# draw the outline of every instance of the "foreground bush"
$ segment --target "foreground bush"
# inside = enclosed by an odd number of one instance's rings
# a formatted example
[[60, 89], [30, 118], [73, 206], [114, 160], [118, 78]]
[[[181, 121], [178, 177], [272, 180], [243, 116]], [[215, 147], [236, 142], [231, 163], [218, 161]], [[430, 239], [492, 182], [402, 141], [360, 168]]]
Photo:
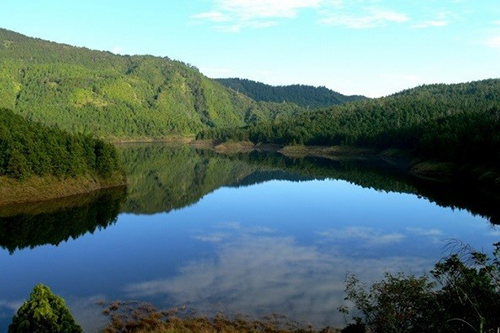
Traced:
[[9, 327], [9, 333], [73, 333], [82, 332], [81, 327], [77, 324], [66, 305], [63, 299], [53, 294], [49, 288], [41, 284], [37, 284], [31, 293], [29, 298], [19, 309], [13, 319], [12, 323]]
[[[408, 276], [401, 273], [396, 275], [387, 274], [383, 280], [375, 283], [367, 290], [366, 286], [353, 276], [349, 276], [346, 281], [346, 300], [352, 301], [361, 315], [353, 318], [357, 323], [365, 325], [375, 332], [497, 332], [500, 328], [500, 243], [496, 243], [492, 257], [466, 246], [461, 246], [460, 250], [455, 252], [436, 264], [431, 272], [432, 278], [428, 276]], [[338, 309], [345, 314], [349, 314], [349, 309], [345, 306]]]

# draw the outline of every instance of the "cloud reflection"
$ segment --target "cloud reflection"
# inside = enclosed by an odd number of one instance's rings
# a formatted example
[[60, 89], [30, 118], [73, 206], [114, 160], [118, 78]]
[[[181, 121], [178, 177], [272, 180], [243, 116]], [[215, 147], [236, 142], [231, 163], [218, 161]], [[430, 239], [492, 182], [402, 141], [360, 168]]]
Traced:
[[[344, 294], [344, 281], [347, 272], [356, 273], [364, 282], [380, 278], [385, 271], [396, 272], [401, 270], [417, 272], [424, 271], [432, 267], [433, 260], [415, 257], [391, 256], [376, 258], [352, 258], [334, 249], [329, 249], [327, 254], [322, 247], [301, 245], [292, 237], [271, 237], [267, 232], [249, 232], [249, 229], [240, 228], [235, 236], [215, 243], [216, 251], [215, 256], [207, 259], [191, 261], [181, 268], [176, 276], [127, 285], [125, 290], [130, 298], [150, 298], [157, 304], [167, 299], [175, 305], [185, 304], [194, 307], [204, 313], [211, 313], [215, 310], [220, 310], [230, 313], [240, 312], [259, 316], [277, 312], [304, 322], [310, 322], [317, 326], [334, 325], [344, 325], [343, 318], [334, 310], [341, 304]], [[389, 234], [380, 236], [388, 243], [390, 239], [400, 240], [402, 236]], [[371, 231], [358, 229], [358, 234], [367, 235], [372, 235]]]
[[318, 235], [331, 240], [344, 240], [353, 239], [362, 240], [369, 244], [374, 245], [385, 245], [393, 243], [398, 243], [405, 239], [406, 235], [399, 233], [384, 233], [381, 231], [373, 228], [363, 227], [358, 227], [355, 226], [351, 227], [347, 227], [343, 229], [331, 229], [324, 231], [318, 233]]

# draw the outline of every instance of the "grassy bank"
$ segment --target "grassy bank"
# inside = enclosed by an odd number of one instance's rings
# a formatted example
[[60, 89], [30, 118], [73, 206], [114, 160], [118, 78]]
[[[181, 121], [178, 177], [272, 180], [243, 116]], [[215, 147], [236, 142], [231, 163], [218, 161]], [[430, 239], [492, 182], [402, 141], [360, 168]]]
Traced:
[[34, 176], [24, 180], [19, 180], [4, 176], [0, 177], [0, 206], [14, 204], [33, 202], [37, 202], [66, 197], [74, 195], [92, 192], [100, 189], [126, 185], [126, 179], [124, 175], [121, 171], [116, 171], [110, 176], [105, 178], [88, 175], [67, 178], [63, 179], [53, 176]]

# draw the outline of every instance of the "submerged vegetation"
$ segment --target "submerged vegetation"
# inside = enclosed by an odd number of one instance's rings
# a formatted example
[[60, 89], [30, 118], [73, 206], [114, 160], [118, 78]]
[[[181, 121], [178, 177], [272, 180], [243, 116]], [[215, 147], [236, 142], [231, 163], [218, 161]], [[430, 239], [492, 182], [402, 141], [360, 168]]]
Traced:
[[[103, 333], [121, 333], [127, 332], [131, 333], [148, 332], [168, 333], [179, 332], [193, 333], [198, 332], [214, 333], [218, 332], [235, 333], [251, 332], [284, 333], [311, 333], [318, 332], [311, 326], [301, 324], [280, 315], [270, 315], [260, 319], [253, 318], [240, 314], [231, 318], [220, 313], [210, 317], [194, 314], [185, 307], [166, 310], [158, 310], [153, 305], [145, 303], [116, 301], [111, 303], [101, 302], [101, 306], [105, 307], [103, 314], [109, 317], [110, 321]], [[340, 330], [327, 327], [320, 332], [329, 333], [340, 332]]]

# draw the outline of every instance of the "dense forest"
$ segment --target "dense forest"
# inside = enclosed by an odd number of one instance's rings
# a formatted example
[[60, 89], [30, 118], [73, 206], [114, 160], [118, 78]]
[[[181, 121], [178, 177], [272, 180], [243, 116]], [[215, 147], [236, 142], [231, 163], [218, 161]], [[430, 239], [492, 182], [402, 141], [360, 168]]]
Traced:
[[119, 55], [70, 46], [27, 37], [4, 29], [0, 29], [0, 107], [8, 108], [28, 119], [51, 125], [55, 125], [72, 132], [90, 133], [112, 139], [153, 137], [157, 138], [174, 135], [191, 135], [210, 127], [236, 127], [273, 119], [300, 112], [301, 108], [292, 103], [279, 103], [257, 102], [246, 96], [225, 87], [219, 83], [204, 76], [193, 66], [164, 57]]
[[275, 143], [285, 145], [295, 144], [314, 145], [347, 145], [380, 148], [378, 149], [393, 148], [404, 149], [421, 158], [455, 162], [461, 165], [483, 165], [487, 168], [500, 166], [500, 80], [486, 80], [468, 83], [449, 85], [440, 84], [423, 86], [405, 91], [388, 97], [356, 102], [312, 112], [305, 112], [287, 119], [234, 129], [213, 129], [199, 134], [198, 139], [239, 140], [249, 140], [255, 142]]
[[273, 86], [258, 82], [246, 79], [235, 78], [215, 79], [227, 87], [244, 94], [257, 101], [261, 101], [281, 103], [284, 102], [294, 103], [307, 109], [325, 107], [366, 99], [366, 97], [357, 95], [349, 96], [344, 95], [324, 87], [316, 87], [305, 85]]
[[106, 178], [117, 172], [121, 172], [121, 164], [114, 146], [101, 140], [88, 135], [78, 134], [71, 134], [57, 128], [52, 128], [29, 122], [22, 117], [6, 109], [0, 109], [0, 176], [6, 176], [17, 179], [23, 180], [32, 176], [55, 176], [59, 178], [75, 177], [82, 175], [94, 175], [101, 178]]

